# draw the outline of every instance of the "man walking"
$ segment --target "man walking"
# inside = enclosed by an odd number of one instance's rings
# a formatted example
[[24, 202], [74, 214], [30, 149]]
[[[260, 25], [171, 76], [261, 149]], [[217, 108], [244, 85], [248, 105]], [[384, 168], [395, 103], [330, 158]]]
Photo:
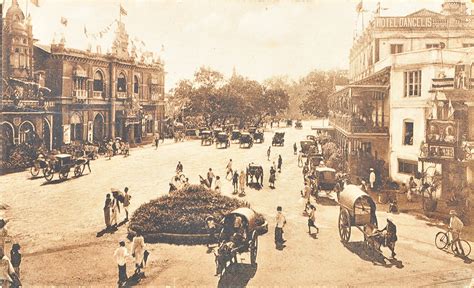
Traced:
[[178, 173], [182, 173], [183, 171], [183, 166], [181, 162], [179, 160], [176, 168], [176, 172]]
[[207, 179], [209, 183], [209, 187], [212, 187], [212, 183], [214, 178], [215, 178], [215, 176], [212, 170], [212, 168], [209, 168], [209, 171], [207, 173]]
[[375, 188], [376, 176], [373, 168], [370, 168], [369, 180], [370, 186], [371, 191], [375, 191]]
[[247, 176], [243, 169], [241, 172], [239, 178], [240, 191], [240, 195], [243, 196], [245, 195], [245, 191], [246, 181]]
[[282, 207], [278, 205], [277, 210], [276, 220], [275, 235], [275, 240], [276, 248], [283, 248], [283, 244], [287, 241], [283, 239], [283, 229], [286, 224], [286, 219], [282, 212]]
[[118, 283], [119, 287], [123, 287], [123, 286], [127, 280], [128, 279], [126, 269], [126, 261], [128, 256], [129, 258], [129, 254], [124, 241], [120, 241], [119, 244], [119, 248], [116, 249], [114, 253], [114, 259], [118, 266]]
[[267, 151], [267, 160], [270, 161], [271, 150], [271, 146], [270, 145]]
[[155, 151], [158, 147], [159, 141], [160, 140], [159, 135], [159, 133], [155, 134], [154, 140], [155, 146]]
[[281, 155], [279, 155], [278, 162], [278, 166], [277, 166], [279, 174], [280, 172], [281, 174], [282, 159]]
[[294, 154], [295, 155], [297, 155], [297, 146], [296, 141], [293, 146]]
[[221, 192], [221, 183], [220, 176], [216, 176], [215, 187], [215, 191], [219, 193]]
[[231, 179], [233, 174], [232, 165], [232, 159], [230, 159], [226, 167], [226, 179], [228, 179], [228, 175], [230, 174], [231, 175]]
[[315, 225], [316, 217], [316, 208], [315, 206], [311, 204], [309, 207], [310, 209], [310, 211], [308, 219], [308, 233], [311, 234], [311, 227], [316, 228], [316, 232], [318, 235], [319, 231], [319, 228]]
[[234, 171], [232, 179], [233, 189], [233, 194], [237, 194], [238, 193], [238, 189], [239, 175], [237, 171]]
[[125, 221], [127, 221], [129, 220], [128, 215], [129, 215], [128, 208], [129, 204], [130, 206], [130, 201], [131, 197], [128, 193], [128, 187], [125, 187], [124, 190], [125, 194], [124, 196], [123, 207], [125, 211], [126, 214]]

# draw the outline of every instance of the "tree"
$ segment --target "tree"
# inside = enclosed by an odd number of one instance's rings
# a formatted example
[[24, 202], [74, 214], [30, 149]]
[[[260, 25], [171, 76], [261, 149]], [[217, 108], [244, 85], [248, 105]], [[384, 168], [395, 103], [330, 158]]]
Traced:
[[345, 75], [345, 72], [340, 70], [327, 72], [315, 70], [311, 72], [304, 78], [301, 81], [304, 85], [308, 87], [306, 97], [300, 107], [303, 114], [311, 115], [319, 117], [328, 117], [328, 96], [333, 93], [336, 85], [344, 85], [348, 83], [348, 79]]
[[196, 88], [203, 88], [209, 92], [220, 87], [224, 79], [223, 75], [220, 72], [213, 70], [209, 67], [200, 67], [198, 71], [194, 73], [194, 82], [198, 87]]

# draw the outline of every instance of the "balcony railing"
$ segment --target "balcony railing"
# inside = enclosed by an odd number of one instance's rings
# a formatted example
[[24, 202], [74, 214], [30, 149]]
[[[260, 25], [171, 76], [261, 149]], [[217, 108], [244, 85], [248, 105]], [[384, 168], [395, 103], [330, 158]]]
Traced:
[[329, 117], [330, 123], [337, 127], [342, 129], [350, 133], [367, 133], [388, 134], [389, 128], [385, 126], [377, 126], [373, 123], [369, 123], [365, 124], [360, 120], [356, 118], [352, 117], [348, 115], [334, 115]]
[[117, 92], [116, 95], [117, 98], [119, 98], [123, 99], [127, 98], [127, 93], [125, 92]]
[[78, 99], [87, 99], [88, 95], [88, 91], [86, 90], [73, 90], [73, 97], [77, 98]]
[[93, 91], [93, 97], [96, 98], [102, 98], [103, 96], [103, 91]]

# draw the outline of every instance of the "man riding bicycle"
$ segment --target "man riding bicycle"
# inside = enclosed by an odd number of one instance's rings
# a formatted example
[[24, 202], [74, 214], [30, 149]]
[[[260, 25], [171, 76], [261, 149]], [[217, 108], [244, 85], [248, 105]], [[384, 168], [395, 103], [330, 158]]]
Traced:
[[457, 251], [462, 255], [464, 255], [463, 247], [462, 246], [457, 243], [459, 243], [460, 235], [464, 226], [463, 222], [457, 216], [457, 214], [455, 210], [451, 210], [449, 214], [450, 214], [450, 219], [448, 229], [448, 238], [450, 234], [452, 246], [453, 245], [455, 245], [456, 249], [458, 249], [461, 251]]

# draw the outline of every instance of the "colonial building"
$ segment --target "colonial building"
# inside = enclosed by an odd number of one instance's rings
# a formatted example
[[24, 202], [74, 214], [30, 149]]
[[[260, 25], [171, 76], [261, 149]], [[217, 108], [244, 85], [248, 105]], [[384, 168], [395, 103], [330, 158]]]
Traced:
[[[437, 196], [450, 192], [453, 185], [458, 186], [473, 183], [474, 157], [468, 156], [474, 139], [474, 92], [472, 83], [474, 46], [474, 16], [467, 13], [466, 4], [461, 1], [445, 1], [440, 14], [424, 9], [403, 17], [375, 17], [360, 38], [356, 40], [350, 54], [350, 85], [330, 96], [331, 122], [336, 127], [336, 137], [346, 152], [351, 167], [360, 168], [358, 175], [366, 177], [368, 172], [367, 165], [374, 166], [380, 175], [387, 173], [390, 178], [397, 181], [408, 181], [409, 177], [439, 173], [443, 176], [443, 184]], [[435, 131], [439, 137], [431, 136]]]

